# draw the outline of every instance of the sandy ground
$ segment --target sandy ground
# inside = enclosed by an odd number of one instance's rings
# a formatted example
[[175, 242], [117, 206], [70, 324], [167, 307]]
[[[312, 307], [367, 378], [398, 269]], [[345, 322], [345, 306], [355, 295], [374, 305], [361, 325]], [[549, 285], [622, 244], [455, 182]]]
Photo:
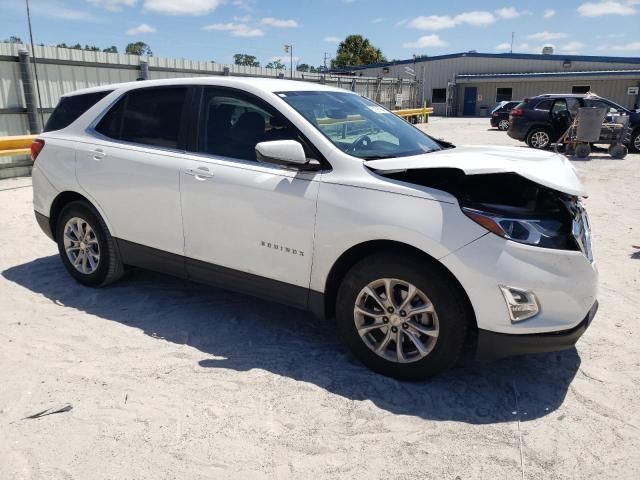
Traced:
[[[595, 237], [595, 251], [601, 274], [600, 313], [575, 350], [510, 359], [487, 365], [464, 364], [428, 383], [408, 384], [375, 375], [359, 365], [341, 345], [330, 323], [318, 323], [306, 314], [285, 307], [139, 270], [112, 287], [92, 291], [73, 282], [63, 269], [54, 244], [40, 232], [32, 216], [30, 179], [0, 180], [0, 479], [241, 479], [245, 478], [544, 479], [640, 479], [640, 249], [640, 212], [637, 193], [640, 186], [640, 154], [618, 161], [597, 154], [590, 161], [574, 162], [591, 195], [588, 201]], [[487, 131], [487, 120], [433, 119], [427, 128], [433, 134], [458, 143], [517, 144], [500, 131]], [[23, 417], [70, 402], [73, 410], [29, 420]]]

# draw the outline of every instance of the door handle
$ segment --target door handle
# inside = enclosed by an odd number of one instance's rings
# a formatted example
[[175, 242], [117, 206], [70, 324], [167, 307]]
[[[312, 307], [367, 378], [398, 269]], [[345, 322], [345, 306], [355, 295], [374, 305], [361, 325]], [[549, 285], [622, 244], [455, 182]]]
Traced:
[[90, 152], [94, 160], [99, 160], [103, 159], [106, 155], [106, 153], [101, 149], [95, 149]]
[[184, 172], [191, 176], [194, 176], [198, 180], [203, 181], [214, 177], [214, 174], [206, 167], [199, 167], [195, 169], [189, 169]]

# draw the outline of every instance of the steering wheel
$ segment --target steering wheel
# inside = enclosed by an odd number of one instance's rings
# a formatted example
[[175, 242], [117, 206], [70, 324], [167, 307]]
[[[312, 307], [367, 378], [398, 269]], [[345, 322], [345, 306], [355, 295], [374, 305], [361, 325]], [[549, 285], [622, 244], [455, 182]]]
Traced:
[[371, 145], [372, 141], [370, 137], [366, 134], [361, 136], [351, 145], [350, 149], [353, 153], [361, 148], [367, 148]]

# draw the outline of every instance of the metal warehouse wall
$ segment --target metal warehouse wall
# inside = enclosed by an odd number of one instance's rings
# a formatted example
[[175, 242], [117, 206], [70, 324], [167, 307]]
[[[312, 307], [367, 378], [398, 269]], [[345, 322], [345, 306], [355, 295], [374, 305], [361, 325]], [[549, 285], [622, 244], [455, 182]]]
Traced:
[[[42, 101], [42, 111], [45, 122], [61, 95], [79, 89], [108, 84], [134, 81], [142, 76], [141, 63], [148, 62], [148, 79], [156, 79], [219, 75], [225, 74], [260, 77], [278, 77], [284, 73], [280, 70], [232, 65], [216, 64], [209, 62], [157, 57], [141, 57], [133, 55], [105, 53], [43, 46], [35, 46], [39, 88]], [[18, 54], [19, 49], [27, 49], [31, 54], [31, 48], [24, 45], [0, 43], [0, 136], [25, 134], [29, 132]], [[416, 106], [416, 96], [415, 81], [407, 79], [355, 77], [294, 72], [294, 79], [326, 84], [353, 91], [373, 99], [390, 108]], [[397, 94], [403, 95], [401, 105], [396, 104]]]
[[490, 109], [496, 102], [496, 88], [512, 87], [512, 100], [520, 100], [525, 98], [547, 93], [571, 93], [573, 86], [582, 85], [587, 85], [591, 87], [591, 92], [611, 100], [627, 108], [633, 108], [636, 99], [635, 95], [627, 95], [627, 87], [640, 85], [640, 76], [636, 78], [610, 78], [594, 80], [595, 79], [572, 78], [567, 80], [547, 81], [523, 81], [515, 82], [508, 80], [477, 82], [466, 80], [456, 86], [457, 111], [462, 113], [465, 87], [476, 87], [478, 96], [484, 100], [476, 102], [476, 114], [480, 114], [480, 106], [486, 106]]
[[[564, 60], [571, 57], [559, 55], [548, 55], [549, 59], [538, 56], [517, 55], [500, 57], [485, 56], [470, 53], [463, 56], [450, 56], [440, 59], [429, 59], [422, 61], [410, 62], [387, 66], [389, 73], [384, 73], [384, 66], [378, 66], [371, 68], [358, 69], [357, 74], [374, 77], [379, 76], [386, 78], [414, 78], [406, 72], [405, 67], [413, 68], [417, 79], [425, 84], [418, 85], [418, 96], [421, 100], [431, 102], [433, 88], [446, 88], [449, 82], [454, 83], [457, 74], [508, 73], [554, 72], [639, 69], [640, 64], [636, 62], [629, 62], [623, 59], [619, 62], [583, 60], [571, 60], [571, 67], [563, 67]], [[434, 114], [439, 115], [445, 115], [445, 104], [434, 104]]]

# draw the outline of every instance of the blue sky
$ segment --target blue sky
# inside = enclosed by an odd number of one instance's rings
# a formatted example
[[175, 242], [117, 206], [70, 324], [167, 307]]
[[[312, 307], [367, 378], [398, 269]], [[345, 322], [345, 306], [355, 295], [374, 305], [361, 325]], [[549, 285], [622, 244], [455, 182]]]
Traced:
[[[366, 36], [390, 59], [406, 59], [415, 54], [435, 55], [462, 51], [497, 52], [508, 51], [512, 31], [515, 32], [514, 52], [539, 53], [544, 45], [553, 45], [557, 53], [570, 54], [640, 56], [640, 0], [540, 1], [506, 1], [327, 0], [31, 0], [35, 43], [55, 44], [63, 42], [89, 44], [103, 47], [115, 45], [122, 51], [127, 42], [141, 40], [149, 44], [156, 56], [178, 57], [231, 63], [234, 52], [256, 55], [263, 65], [275, 58], [283, 55], [283, 43], [294, 43], [294, 56], [301, 63], [322, 64], [324, 51], [333, 57], [339, 40], [354, 32]], [[0, 40], [15, 34], [24, 40], [28, 38], [24, 0], [0, 0]]]

